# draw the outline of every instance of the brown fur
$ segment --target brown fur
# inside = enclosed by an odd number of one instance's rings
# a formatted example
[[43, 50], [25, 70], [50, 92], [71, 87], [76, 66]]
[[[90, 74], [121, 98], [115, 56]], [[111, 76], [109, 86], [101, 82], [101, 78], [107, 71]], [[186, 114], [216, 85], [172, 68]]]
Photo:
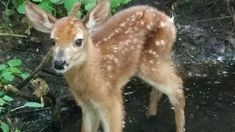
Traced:
[[[120, 12], [109, 19], [97, 28], [95, 32], [90, 35], [82, 23], [74, 18], [68, 17], [60, 19], [55, 23], [51, 34], [52, 38], [56, 40], [56, 46], [62, 50], [67, 49], [74, 43], [75, 36], [79, 34], [83, 35], [83, 47], [76, 49], [74, 54], [82, 54], [74, 60], [70, 58], [69, 62], [74, 65], [64, 73], [66, 79], [69, 85], [71, 91], [76, 101], [82, 107], [83, 117], [82, 132], [96, 132], [101, 121], [103, 127], [106, 132], [122, 132], [123, 113], [122, 94], [122, 86], [127, 83], [130, 77], [137, 75], [155, 88], [151, 93], [148, 115], [156, 115], [157, 104], [161, 97], [162, 93], [166, 94], [169, 98], [174, 108], [177, 132], [184, 132], [184, 97], [182, 87], [182, 80], [177, 76], [170, 54], [176, 31], [173, 21], [163, 13], [155, 9], [148, 6], [136, 6]], [[68, 55], [72, 55], [73, 51], [72, 52]], [[79, 60], [79, 63], [74, 63]], [[99, 7], [98, 9], [103, 9]]]

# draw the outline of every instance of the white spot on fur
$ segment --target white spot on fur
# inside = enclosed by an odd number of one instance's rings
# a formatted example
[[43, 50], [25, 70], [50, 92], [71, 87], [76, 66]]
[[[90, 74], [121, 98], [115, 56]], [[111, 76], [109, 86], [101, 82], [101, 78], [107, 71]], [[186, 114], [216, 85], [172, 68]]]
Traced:
[[140, 16], [144, 15], [143, 14], [143, 12], [137, 12], [136, 14]]
[[161, 41], [155, 41], [155, 45], [157, 46], [161, 46], [165, 45], [165, 41], [163, 40], [159, 40]]
[[141, 25], [144, 25], [144, 21], [142, 19], [140, 22]]
[[132, 28], [128, 28], [125, 32], [125, 34], [128, 34], [132, 33]]
[[148, 51], [151, 55], [153, 52], [153, 50], [151, 49]]
[[122, 27], [126, 26], [126, 23], [124, 22], [119, 25]]
[[107, 38], [105, 38], [102, 40], [106, 42], [107, 40]]
[[166, 22], [162, 22], [161, 20], [160, 25], [161, 29], [162, 28], [168, 25], [167, 24]]
[[152, 26], [155, 24], [152, 22], [150, 22], [149, 25]]
[[101, 41], [99, 41], [94, 45], [98, 45], [101, 44]]
[[148, 25], [145, 27], [149, 30], [153, 29], [152, 28], [152, 26], [150, 25]]
[[116, 34], [120, 32], [121, 30], [118, 28], [113, 31], [116, 33]]
[[110, 71], [112, 70], [112, 67], [111, 66], [107, 66], [107, 70]]

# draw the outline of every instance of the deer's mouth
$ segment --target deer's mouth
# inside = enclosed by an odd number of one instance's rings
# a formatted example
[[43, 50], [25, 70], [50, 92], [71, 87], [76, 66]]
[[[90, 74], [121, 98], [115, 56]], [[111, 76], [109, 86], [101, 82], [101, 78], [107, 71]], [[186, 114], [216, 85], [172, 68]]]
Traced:
[[54, 68], [56, 72], [61, 73], [63, 73], [68, 69], [69, 65], [68, 63], [64, 61], [60, 61], [54, 60], [53, 63], [53, 68]]

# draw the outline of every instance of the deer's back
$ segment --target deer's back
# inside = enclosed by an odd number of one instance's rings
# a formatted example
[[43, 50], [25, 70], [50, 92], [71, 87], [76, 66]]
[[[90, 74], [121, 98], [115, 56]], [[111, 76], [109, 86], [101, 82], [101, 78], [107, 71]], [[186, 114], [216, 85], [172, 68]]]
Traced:
[[[169, 54], [170, 49], [171, 51], [172, 44], [175, 38], [175, 27], [170, 18], [163, 13], [151, 7], [147, 6], [136, 6], [125, 10], [118, 13], [112, 17], [102, 26], [93, 34], [92, 38], [95, 45], [98, 49], [101, 55], [100, 60], [100, 67], [106, 76], [110, 79], [114, 78], [118, 81], [117, 77], [121, 80], [125, 80], [135, 73], [144, 56], [148, 57], [145, 52], [155, 52], [159, 55], [163, 55]], [[165, 46], [158, 46], [163, 45]]]

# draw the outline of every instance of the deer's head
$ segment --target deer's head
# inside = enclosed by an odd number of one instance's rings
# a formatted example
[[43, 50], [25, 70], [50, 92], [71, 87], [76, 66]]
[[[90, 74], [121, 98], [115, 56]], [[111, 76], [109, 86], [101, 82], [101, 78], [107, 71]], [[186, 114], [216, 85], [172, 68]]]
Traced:
[[97, 26], [102, 23], [107, 19], [110, 14], [110, 9], [108, 0], [103, 0], [97, 4], [95, 8], [86, 16], [80, 20], [75, 17], [81, 5], [76, 4], [72, 10], [70, 16], [65, 17], [58, 19], [52, 16], [41, 9], [36, 5], [30, 2], [26, 2], [26, 15], [30, 22], [32, 23], [33, 27], [39, 31], [46, 33], [50, 33], [51, 38], [54, 42], [53, 51], [54, 51], [53, 56], [53, 66], [56, 71], [61, 73], [65, 72], [72, 67], [76, 65], [81, 65], [86, 61], [87, 53], [90, 41], [90, 32]]

